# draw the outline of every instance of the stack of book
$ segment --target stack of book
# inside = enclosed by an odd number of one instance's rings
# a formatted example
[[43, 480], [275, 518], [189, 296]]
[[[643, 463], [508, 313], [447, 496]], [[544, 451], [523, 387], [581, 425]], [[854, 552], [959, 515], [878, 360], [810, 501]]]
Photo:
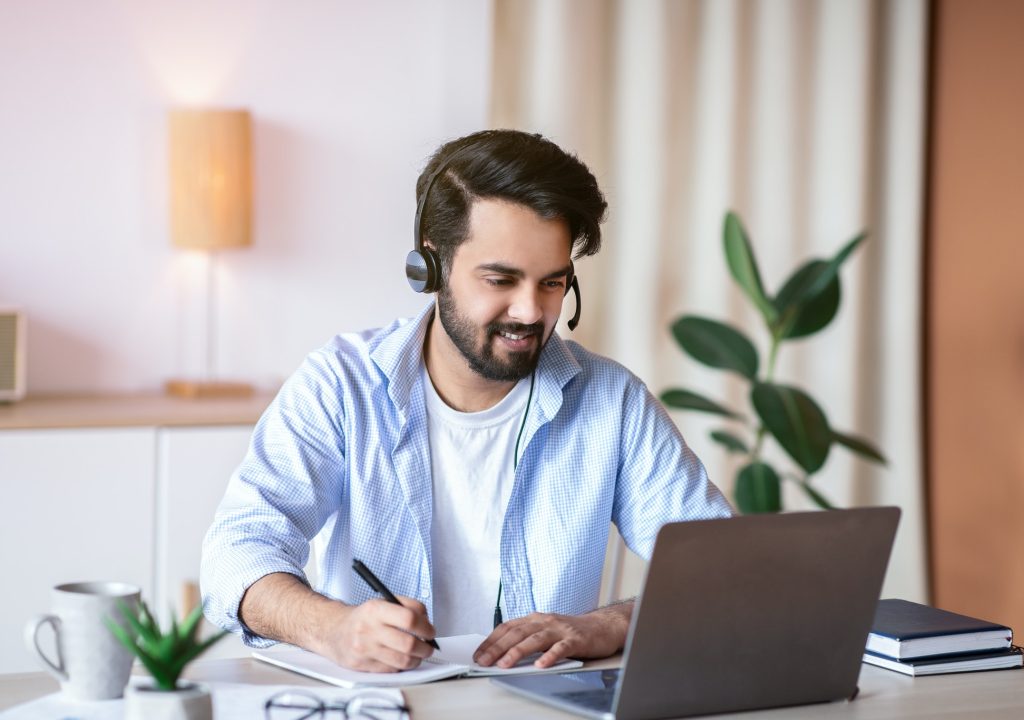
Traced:
[[863, 658], [864, 662], [913, 676], [1023, 667], [1021, 648], [1012, 645], [1012, 629], [1001, 625], [900, 599], [880, 600]]

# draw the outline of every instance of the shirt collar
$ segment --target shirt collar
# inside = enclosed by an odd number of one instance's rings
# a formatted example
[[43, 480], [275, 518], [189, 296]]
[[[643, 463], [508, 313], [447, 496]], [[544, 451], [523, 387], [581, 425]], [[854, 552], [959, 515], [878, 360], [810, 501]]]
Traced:
[[[410, 394], [418, 381], [418, 372], [427, 331], [433, 316], [435, 304], [432, 299], [416, 316], [408, 320], [398, 321], [375, 338], [375, 345], [370, 350], [370, 357], [388, 380], [388, 394], [395, 406], [401, 410], [408, 407]], [[553, 417], [562, 404], [562, 389], [582, 369], [565, 341], [554, 332], [542, 352], [537, 371], [538, 402], [546, 418]]]

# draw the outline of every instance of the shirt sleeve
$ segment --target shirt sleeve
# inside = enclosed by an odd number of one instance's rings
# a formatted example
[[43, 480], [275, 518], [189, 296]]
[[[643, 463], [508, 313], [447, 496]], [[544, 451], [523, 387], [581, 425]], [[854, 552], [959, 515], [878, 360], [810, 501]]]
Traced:
[[252, 584], [268, 574], [281, 572], [293, 574], [308, 584], [303, 570], [309, 555], [309, 543], [341, 503], [346, 479], [341, 388], [326, 352], [313, 353], [283, 387], [257, 424], [246, 457], [231, 479], [203, 545], [200, 580], [206, 618], [228, 631], [241, 632], [245, 644], [261, 648], [273, 643], [253, 633], [240, 621], [238, 610], [243, 595]]
[[733, 510], [721, 492], [709, 479], [702, 463], [686, 442], [664, 408], [640, 380], [635, 379], [627, 386], [624, 399], [625, 413], [620, 444], [621, 450], [613, 511], [613, 520], [628, 548], [649, 561], [657, 533], [663, 524], [673, 521], [711, 519], [733, 516]]

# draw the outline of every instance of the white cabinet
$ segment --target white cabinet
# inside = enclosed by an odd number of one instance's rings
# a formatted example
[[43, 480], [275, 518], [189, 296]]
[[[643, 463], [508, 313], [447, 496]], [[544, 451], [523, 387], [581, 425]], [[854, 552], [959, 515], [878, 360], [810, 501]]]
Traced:
[[[181, 608], [181, 584], [197, 579], [201, 544], [229, 478], [243, 457], [255, 422], [271, 398], [264, 394], [244, 399], [187, 401], [152, 395], [29, 398], [13, 405], [0, 405], [0, 631], [0, 673], [35, 671], [40, 667], [24, 646], [22, 630], [29, 617], [49, 610], [49, 589], [56, 584], [88, 580], [116, 580], [138, 585], [154, 613], [166, 620], [172, 607]], [[228, 638], [214, 648], [214, 654], [229, 655], [244, 652], [236, 639]]]
[[30, 617], [49, 610], [50, 588], [56, 584], [87, 580], [117, 580], [139, 585], [148, 597], [152, 591], [154, 492], [154, 450], [157, 431], [153, 428], [71, 429], [8, 431], [0, 432], [0, 577], [0, 673], [28, 671], [40, 668], [25, 647], [22, 637], [23, 626]]
[[[154, 609], [163, 622], [167, 621], [171, 606], [180, 611], [185, 584], [198, 584], [202, 542], [231, 475], [243, 459], [252, 433], [252, 426], [228, 426], [203, 428], [187, 427], [164, 428], [159, 431], [157, 445], [157, 511], [155, 533], [155, 597], [163, 601]], [[238, 656], [248, 653], [237, 637], [226, 637], [211, 649], [206, 657]], [[207, 622], [205, 630], [207, 634], [214, 630]]]

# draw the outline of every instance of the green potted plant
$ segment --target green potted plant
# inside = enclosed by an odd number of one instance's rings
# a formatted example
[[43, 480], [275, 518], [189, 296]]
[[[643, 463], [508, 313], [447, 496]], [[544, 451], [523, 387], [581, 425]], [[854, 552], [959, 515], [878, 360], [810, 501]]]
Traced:
[[[775, 382], [777, 353], [784, 344], [813, 335], [827, 326], [837, 314], [841, 296], [839, 268], [865, 237], [864, 232], [851, 239], [831, 260], [811, 259], [799, 267], [773, 296], [766, 291], [747, 235], [737, 214], [728, 212], [724, 224], [724, 252], [731, 275], [759, 312], [768, 336], [768, 361], [763, 367], [755, 344], [741, 331], [725, 323], [694, 315], [682, 315], [671, 324], [672, 335], [685, 353], [704, 365], [734, 373], [749, 385], [749, 396], [755, 420], [699, 393], [680, 388], [670, 388], [661, 394], [662, 403], [671, 408], [715, 414], [730, 422], [730, 427], [711, 431], [711, 438], [731, 453], [742, 455], [744, 461], [735, 478], [734, 501], [742, 513], [777, 512], [782, 509], [781, 482], [792, 481], [819, 507], [832, 508], [832, 504], [811, 481], [824, 464], [832, 447], [838, 444], [872, 462], [886, 464], [883, 455], [868, 441], [833, 428], [819, 404], [803, 389]], [[795, 469], [780, 471], [763, 457], [765, 442], [771, 436], [795, 464]]]
[[182, 682], [178, 679], [186, 666], [228, 633], [222, 631], [204, 640], [198, 638], [203, 609], [198, 605], [180, 625], [173, 617], [169, 631], [164, 632], [155, 621], [146, 604], [140, 601], [137, 611], [121, 603], [120, 610], [127, 623], [127, 628], [108, 620], [107, 627], [129, 651], [137, 657], [153, 678], [153, 685], [129, 685], [125, 693], [125, 720], [212, 720], [212, 701], [208, 689], [198, 684]]

